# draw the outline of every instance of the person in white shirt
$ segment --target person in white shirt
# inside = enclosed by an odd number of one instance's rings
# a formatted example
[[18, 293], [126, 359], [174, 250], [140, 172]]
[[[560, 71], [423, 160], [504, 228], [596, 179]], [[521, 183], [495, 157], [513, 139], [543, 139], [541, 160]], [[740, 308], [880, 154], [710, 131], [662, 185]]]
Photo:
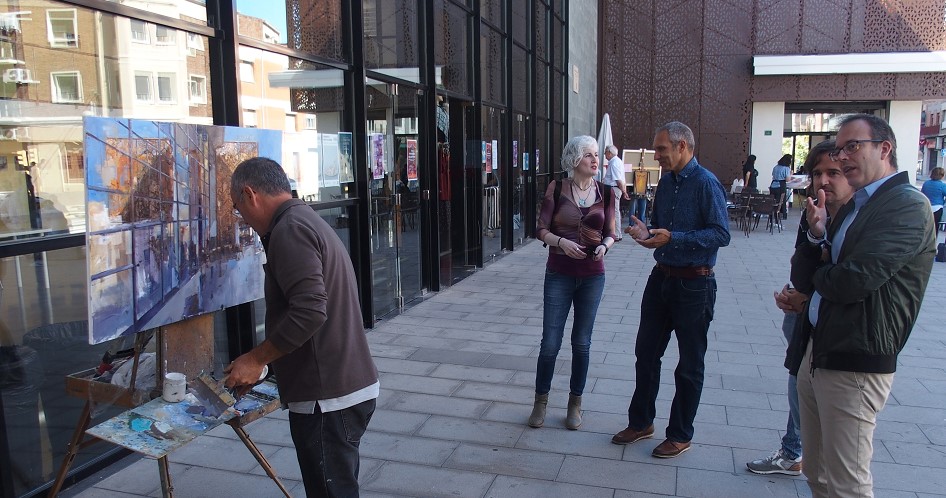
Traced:
[[[605, 150], [605, 156], [607, 160], [607, 167], [602, 179], [602, 183], [611, 186], [615, 194], [614, 210], [615, 210], [613, 233], [620, 234], [622, 226], [620, 211], [620, 199], [630, 200], [626, 187], [624, 165], [622, 161], [618, 156], [618, 149], [613, 145], [608, 145]], [[618, 237], [615, 241], [620, 241], [622, 237]]]

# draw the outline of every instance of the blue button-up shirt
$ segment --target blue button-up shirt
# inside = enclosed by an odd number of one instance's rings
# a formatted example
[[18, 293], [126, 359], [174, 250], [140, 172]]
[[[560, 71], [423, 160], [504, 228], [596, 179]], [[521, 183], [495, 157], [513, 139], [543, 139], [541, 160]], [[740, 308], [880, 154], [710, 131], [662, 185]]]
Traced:
[[654, 251], [654, 258], [658, 263], [676, 267], [699, 266], [715, 266], [718, 249], [728, 245], [730, 241], [725, 189], [713, 174], [701, 166], [694, 156], [678, 174], [668, 172], [661, 177], [655, 195], [650, 227], [666, 229], [672, 234], [670, 242]]

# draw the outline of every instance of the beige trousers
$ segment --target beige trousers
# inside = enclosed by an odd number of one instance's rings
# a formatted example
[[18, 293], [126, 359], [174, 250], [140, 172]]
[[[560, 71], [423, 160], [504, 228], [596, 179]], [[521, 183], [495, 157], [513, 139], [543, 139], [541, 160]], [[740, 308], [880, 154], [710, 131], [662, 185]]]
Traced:
[[614, 220], [615, 225], [613, 229], [617, 239], [623, 237], [623, 228], [621, 217], [620, 204], [624, 193], [618, 186], [612, 186], [612, 191], [615, 197], [613, 206], [615, 211]]
[[797, 376], [802, 445], [804, 452], [803, 470], [814, 498], [873, 498], [872, 479], [870, 467], [873, 452], [872, 439], [876, 423], [876, 414], [883, 408], [891, 389], [894, 375], [817, 369], [811, 372], [811, 345], [810, 342]]

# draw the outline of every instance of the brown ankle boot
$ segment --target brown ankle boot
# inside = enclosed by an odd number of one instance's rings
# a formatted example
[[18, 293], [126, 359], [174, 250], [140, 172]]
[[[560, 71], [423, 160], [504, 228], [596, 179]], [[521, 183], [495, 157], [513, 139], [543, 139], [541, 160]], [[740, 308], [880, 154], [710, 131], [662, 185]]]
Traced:
[[567, 412], [565, 420], [565, 425], [567, 429], [572, 430], [578, 429], [582, 425], [581, 406], [581, 396], [577, 396], [570, 394], [567, 408]]
[[538, 428], [542, 427], [544, 423], [549, 393], [543, 394], [536, 394], [534, 404], [533, 410], [528, 420], [528, 425], [534, 428]]

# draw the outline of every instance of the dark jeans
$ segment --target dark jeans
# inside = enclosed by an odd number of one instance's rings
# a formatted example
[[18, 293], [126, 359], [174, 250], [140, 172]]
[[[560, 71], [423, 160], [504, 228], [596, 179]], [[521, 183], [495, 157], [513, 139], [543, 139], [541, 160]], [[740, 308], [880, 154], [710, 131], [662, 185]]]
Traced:
[[290, 412], [289, 417], [291, 437], [295, 446], [307, 497], [359, 497], [358, 476], [360, 460], [359, 453], [360, 441], [375, 410], [376, 400], [372, 399], [342, 410], [322, 414], [316, 406], [316, 413], [309, 415]]
[[638, 430], [645, 429], [653, 423], [656, 413], [655, 404], [660, 384], [661, 359], [667, 348], [672, 332], [676, 333], [680, 359], [674, 373], [676, 390], [672, 404], [666, 438], [678, 442], [689, 442], [694, 434], [693, 424], [700, 400], [704, 376], [704, 358], [707, 347], [707, 332], [713, 316], [717, 288], [715, 277], [709, 276], [692, 279], [670, 278], [655, 268], [647, 282], [641, 303], [641, 320], [636, 341], [636, 388], [629, 407], [629, 427]]
[[646, 197], [640, 197], [632, 200], [633, 204], [631, 210], [631, 214], [635, 216], [642, 222], [646, 224], [647, 222], [647, 208], [648, 202]]
[[596, 313], [603, 291], [605, 280], [604, 274], [583, 278], [572, 277], [546, 270], [544, 289], [543, 335], [541, 340], [539, 356], [537, 361], [536, 394], [544, 394], [550, 391], [557, 356], [562, 342], [566, 320], [573, 304], [575, 309], [571, 336], [572, 360], [572, 369], [570, 383], [570, 393], [581, 397], [585, 384], [590, 358], [590, 345]]

